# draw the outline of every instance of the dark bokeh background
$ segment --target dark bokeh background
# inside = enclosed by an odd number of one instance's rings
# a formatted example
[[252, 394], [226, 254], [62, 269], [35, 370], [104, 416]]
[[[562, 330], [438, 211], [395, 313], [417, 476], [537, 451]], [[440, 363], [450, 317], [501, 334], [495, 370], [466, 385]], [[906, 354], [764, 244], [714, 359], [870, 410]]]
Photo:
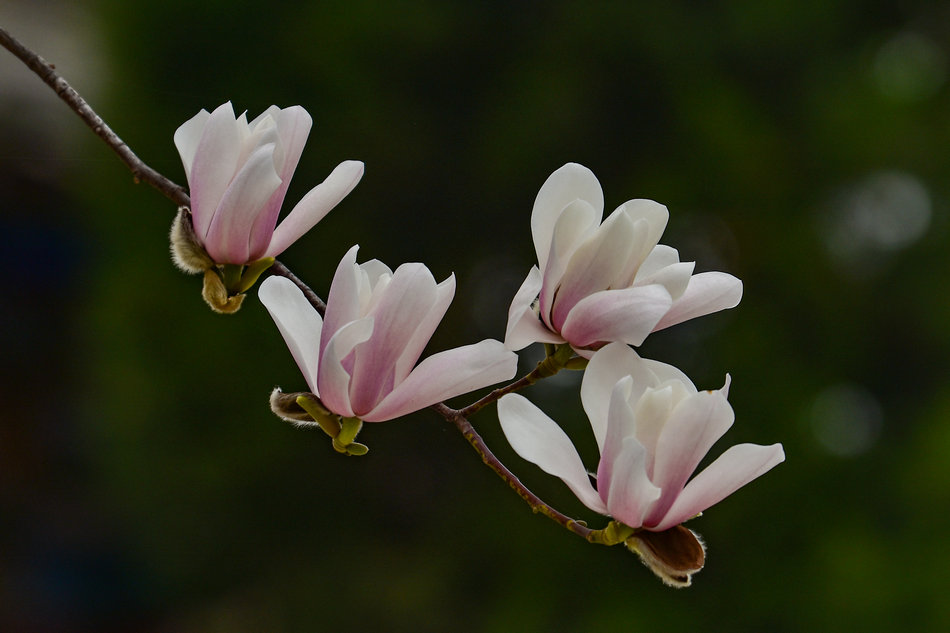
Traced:
[[[718, 387], [730, 371], [737, 424], [722, 443], [783, 441], [788, 461], [690, 524], [707, 538], [708, 565], [689, 590], [668, 590], [623, 549], [591, 546], [529, 510], [478, 460], [455, 430], [428, 411], [363, 431], [371, 455], [351, 460], [333, 453], [323, 435], [282, 424], [266, 408], [270, 389], [305, 386], [278, 333], [254, 296], [236, 317], [215, 316], [200, 302], [200, 280], [177, 272], [168, 261], [166, 235], [175, 207], [146, 186], [135, 186], [122, 164], [44, 86], [5, 51], [0, 51], [0, 350], [0, 630], [13, 632], [506, 631], [941, 631], [950, 628], [946, 545], [950, 491], [950, 293], [947, 289], [950, 4], [933, 2], [787, 1], [675, 2], [292, 2], [108, 0], [86, 2], [0, 2], [0, 22], [57, 66], [143, 159], [178, 182], [184, 178], [171, 134], [194, 113], [229, 100], [254, 116], [269, 104], [303, 104], [314, 117], [314, 129], [287, 199], [292, 204], [343, 158], [365, 160], [366, 177], [345, 202], [282, 259], [324, 296], [337, 261], [352, 243], [361, 243], [360, 260], [425, 261], [440, 279], [455, 271], [460, 288], [431, 350], [503, 336], [508, 302], [534, 259], [528, 226], [533, 197], [548, 174], [568, 160], [586, 164], [601, 178], [609, 210], [634, 196], [657, 199], [672, 211], [665, 239], [702, 270], [728, 270], [746, 282], [741, 307], [652, 336], [642, 353], [679, 365], [703, 388]], [[512, 455], [488, 410], [474, 421], [497, 452], [532, 488], [564, 510], [602, 526], [556, 481]], [[529, 392], [593, 455], [574, 380], [567, 377]]]

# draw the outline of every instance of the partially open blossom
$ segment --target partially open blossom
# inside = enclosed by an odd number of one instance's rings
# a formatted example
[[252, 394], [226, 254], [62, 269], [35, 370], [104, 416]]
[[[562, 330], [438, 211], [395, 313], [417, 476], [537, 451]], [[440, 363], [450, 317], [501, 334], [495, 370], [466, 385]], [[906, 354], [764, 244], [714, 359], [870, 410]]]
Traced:
[[641, 358], [625, 344], [613, 343], [593, 354], [580, 387], [583, 405], [589, 418], [600, 452], [595, 488], [573, 443], [559, 426], [523, 396], [507, 394], [498, 403], [499, 418], [506, 437], [519, 455], [563, 480], [588, 508], [635, 528], [656, 532], [668, 530], [699, 514], [784, 460], [782, 445], [763, 446], [748, 444], [733, 445], [691, 480], [691, 475], [715, 442], [731, 427], [735, 415], [727, 400], [728, 383], [720, 390], [699, 392], [682, 372], [667, 364]]
[[694, 262], [680, 262], [677, 250], [657, 243], [669, 220], [666, 207], [650, 200], [630, 200], [619, 207], [601, 224], [605, 204], [601, 187], [593, 172], [579, 164], [569, 163], [554, 172], [539, 190], [531, 216], [531, 230], [539, 265], [532, 268], [510, 307], [505, 344], [516, 351], [534, 342], [569, 343], [577, 350], [594, 349], [614, 340], [639, 346], [650, 332], [702, 315], [738, 305], [742, 292], [742, 283], [731, 275], [714, 271], [693, 275]]
[[[178, 128], [173, 139], [182, 159], [190, 191], [192, 233], [214, 263], [242, 265], [268, 257], [275, 257], [310, 229], [350, 192], [363, 175], [363, 164], [358, 161], [345, 161], [337, 166], [326, 180], [308, 192], [278, 226], [277, 222], [282, 203], [310, 131], [312, 118], [300, 105], [282, 109], [273, 105], [249, 123], [244, 113], [236, 117], [229, 101], [209, 113], [204, 110]], [[188, 262], [196, 258], [176, 253], [176, 262], [190, 272], [202, 272]]]
[[260, 287], [259, 296], [279, 328], [311, 390], [327, 410], [340, 416], [374, 422], [396, 418], [433, 404], [514, 377], [518, 358], [499, 341], [487, 340], [435, 354], [415, 365], [455, 295], [454, 275], [437, 284], [428, 268], [419, 263], [405, 263], [393, 271], [377, 260], [356, 264], [357, 246], [352, 247], [340, 262], [331, 285], [323, 319], [294, 284], [283, 277], [269, 277]]

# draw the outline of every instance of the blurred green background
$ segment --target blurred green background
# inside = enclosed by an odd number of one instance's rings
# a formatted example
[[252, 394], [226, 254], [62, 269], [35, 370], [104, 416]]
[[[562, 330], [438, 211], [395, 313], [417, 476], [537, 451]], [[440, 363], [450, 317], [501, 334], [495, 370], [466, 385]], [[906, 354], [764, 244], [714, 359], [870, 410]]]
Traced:
[[[737, 423], [712, 453], [738, 442], [784, 443], [788, 461], [689, 524], [708, 542], [707, 567], [687, 590], [666, 589], [624, 549], [592, 546], [531, 511], [484, 466], [455, 430], [430, 411], [364, 429], [367, 458], [339, 457], [322, 434], [282, 424], [267, 409], [271, 388], [303, 389], [303, 380], [271, 321], [253, 295], [233, 318], [213, 315], [200, 300], [200, 280], [175, 271], [166, 252], [173, 205], [145, 185], [135, 186], [125, 168], [34, 75], [0, 50], [0, 261], [3, 271], [0, 448], [0, 630], [5, 632], [610, 631], [950, 631], [946, 536], [950, 530], [950, 326], [948, 230], [950, 3], [913, 1], [739, 0], [728, 2], [272, 2], [164, 0], [0, 1], [0, 23], [52, 62], [145, 161], [178, 182], [185, 181], [171, 135], [188, 117], [228, 100], [254, 116], [270, 104], [306, 106], [315, 124], [287, 199], [291, 205], [343, 158], [366, 162], [364, 180], [344, 202], [281, 259], [325, 297], [335, 264], [352, 243], [361, 244], [360, 260], [424, 261], [440, 280], [455, 271], [460, 289], [429, 351], [503, 336], [509, 301], [534, 260], [528, 222], [534, 196], [547, 175], [568, 160], [588, 165], [602, 181], [609, 211], [629, 198], [652, 198], [669, 206], [671, 220], [663, 240], [702, 270], [727, 270], [745, 281], [740, 307], [655, 334], [640, 351], [681, 367], [702, 388], [718, 388], [729, 371]], [[602, 526], [560, 483], [512, 454], [490, 409], [473, 420], [488, 442], [529, 486], [562, 510]], [[578, 399], [576, 374], [535, 387], [526, 394], [562, 423], [592, 460], [595, 450]], [[521, 354], [526, 371], [540, 351]]]

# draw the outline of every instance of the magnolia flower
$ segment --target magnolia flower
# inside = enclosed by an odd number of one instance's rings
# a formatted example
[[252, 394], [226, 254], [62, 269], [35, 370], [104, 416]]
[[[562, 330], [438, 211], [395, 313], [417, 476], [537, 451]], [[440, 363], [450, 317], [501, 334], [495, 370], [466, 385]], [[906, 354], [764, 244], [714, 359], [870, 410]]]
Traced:
[[509, 348], [519, 350], [534, 342], [569, 343], [577, 350], [598, 347], [613, 340], [639, 346], [649, 333], [695, 317], [738, 305], [742, 292], [742, 283], [731, 275], [713, 271], [692, 275], [694, 263], [680, 262], [677, 250], [657, 244], [669, 218], [666, 207], [650, 200], [630, 200], [619, 207], [601, 224], [604, 202], [601, 186], [591, 170], [571, 162], [554, 172], [539, 190], [531, 216], [531, 231], [538, 259], [511, 304], [505, 342]]
[[[229, 101], [209, 113], [204, 110], [178, 128], [173, 138], [181, 156], [190, 190], [193, 234], [213, 262], [219, 264], [246, 264], [267, 257], [275, 257], [310, 229], [350, 192], [363, 175], [363, 164], [358, 161], [345, 161], [337, 166], [326, 180], [308, 192], [278, 226], [277, 220], [284, 197], [310, 131], [312, 118], [300, 105], [282, 109], [272, 106], [248, 124], [245, 113], [236, 118]], [[176, 253], [176, 262], [190, 272], [199, 272], [207, 266], [189, 264], [196, 258]]]
[[517, 454], [563, 480], [586, 507], [613, 518], [630, 527], [656, 532], [668, 530], [695, 516], [785, 460], [782, 445], [763, 446], [748, 444], [733, 445], [695, 477], [689, 479], [703, 457], [733, 423], [734, 413], [727, 400], [729, 380], [721, 390], [698, 392], [690, 380], [674, 366], [640, 358], [633, 350], [621, 343], [612, 343], [594, 354], [582, 380], [581, 397], [600, 451], [595, 488], [572, 442], [560, 427], [523, 396], [507, 394], [497, 404], [502, 429]]
[[338, 266], [328, 295], [325, 319], [316, 311], [293, 283], [283, 277], [271, 276], [260, 287], [259, 296], [279, 328], [311, 390], [326, 409], [339, 416], [375, 422], [396, 418], [452, 397], [514, 377], [518, 357], [496, 340], [487, 340], [435, 354], [415, 365], [453, 298], [455, 289], [454, 275], [437, 285], [429, 269], [420, 263], [405, 263], [394, 272], [377, 260], [356, 264], [357, 246], [351, 247]]

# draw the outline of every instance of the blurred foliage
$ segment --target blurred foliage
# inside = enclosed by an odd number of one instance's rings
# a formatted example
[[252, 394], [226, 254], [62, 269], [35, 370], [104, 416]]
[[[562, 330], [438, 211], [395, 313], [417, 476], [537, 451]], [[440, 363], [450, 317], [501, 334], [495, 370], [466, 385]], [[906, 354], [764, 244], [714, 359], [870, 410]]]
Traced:
[[[370, 455], [349, 460], [334, 453], [323, 435], [282, 424], [266, 408], [270, 389], [305, 386], [275, 327], [254, 299], [235, 317], [214, 316], [200, 301], [200, 279], [182, 276], [168, 262], [166, 238], [175, 208], [148, 188], [132, 185], [121, 164], [61, 106], [38, 119], [5, 101], [0, 132], [1, 260], [8, 284], [2, 300], [5, 414], [0, 429], [0, 629], [7, 631], [523, 631], [936, 631], [950, 628], [942, 537], [948, 532], [950, 421], [950, 295], [940, 289], [947, 271], [950, 5], [936, 2], [786, 1], [674, 2], [295, 2], [96, 0], [82, 13], [104, 62], [93, 106], [144, 160], [176, 181], [184, 181], [171, 133], [196, 112], [227, 100], [255, 115], [271, 103], [304, 105], [314, 117], [313, 131], [287, 198], [291, 205], [344, 158], [365, 160], [367, 173], [355, 192], [281, 259], [324, 296], [337, 261], [352, 243], [361, 244], [360, 260], [425, 261], [439, 279], [455, 271], [460, 290], [431, 346], [432, 351], [504, 334], [508, 302], [534, 260], [528, 223], [535, 192], [550, 172], [569, 160], [586, 164], [600, 177], [609, 209], [637, 196], [667, 204], [672, 216], [664, 239], [701, 270], [729, 270], [746, 283], [740, 307], [653, 335], [641, 352], [681, 367], [701, 387], [718, 387], [730, 371], [737, 422], [723, 443], [783, 441], [788, 461], [693, 522], [709, 547], [708, 565], [687, 591], [667, 590], [626, 551], [591, 546], [531, 512], [477, 459], [454, 430], [429, 411], [363, 430]], [[474, 419], [490, 445], [542, 498], [601, 527], [560, 484], [512, 454], [489, 410]], [[534, 387], [528, 394], [566, 427], [590, 458], [594, 450], [572, 376]], [[29, 15], [38, 31], [67, 5], [49, 2]], [[54, 145], [43, 129], [77, 127], [69, 145]], [[57, 63], [64, 73], [84, 65], [80, 56]], [[48, 56], [43, 37], [25, 42]], [[38, 99], [56, 100], [41, 84]]]

